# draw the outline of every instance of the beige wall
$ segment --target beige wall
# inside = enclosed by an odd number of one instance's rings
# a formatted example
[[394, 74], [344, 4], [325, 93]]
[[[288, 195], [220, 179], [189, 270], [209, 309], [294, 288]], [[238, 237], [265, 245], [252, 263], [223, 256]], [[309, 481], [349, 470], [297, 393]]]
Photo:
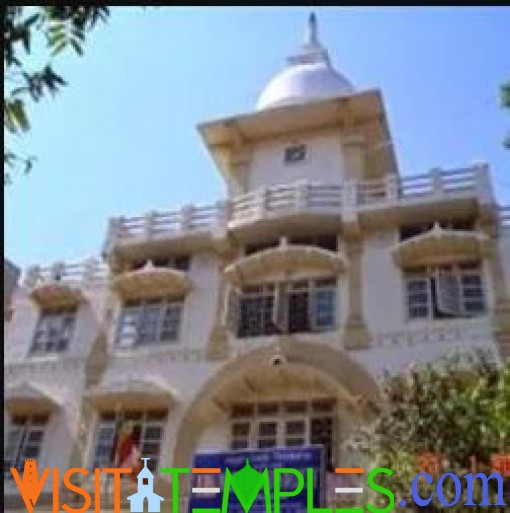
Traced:
[[[248, 168], [248, 190], [253, 190], [262, 187], [267, 187], [278, 184], [290, 183], [302, 179], [333, 184], [342, 182], [344, 175], [342, 148], [339, 134], [321, 135], [314, 135], [310, 134], [294, 138], [282, 139], [260, 143], [253, 147], [252, 159]], [[289, 164], [284, 164], [284, 149], [293, 142], [307, 144], [308, 150], [306, 161]]]

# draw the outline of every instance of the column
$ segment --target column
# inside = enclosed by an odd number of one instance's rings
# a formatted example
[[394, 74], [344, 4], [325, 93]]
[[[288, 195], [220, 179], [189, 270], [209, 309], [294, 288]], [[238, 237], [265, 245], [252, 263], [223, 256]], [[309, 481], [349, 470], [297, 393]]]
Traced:
[[222, 256], [218, 255], [218, 272], [219, 276], [217, 277], [218, 291], [216, 305], [216, 312], [214, 325], [210, 333], [206, 349], [206, 358], [213, 361], [225, 359], [228, 355], [229, 349], [229, 337], [227, 328], [224, 321], [225, 312], [228, 307], [228, 301], [230, 290], [230, 286], [226, 284], [224, 277], [222, 274], [226, 265], [232, 261], [231, 255], [226, 255]]
[[237, 150], [232, 149], [229, 157], [228, 168], [229, 176], [227, 177], [228, 185], [228, 195], [231, 197], [248, 192], [248, 177], [249, 165], [251, 158], [250, 150], [241, 145]]
[[346, 246], [348, 261], [347, 279], [348, 281], [348, 316], [344, 331], [344, 345], [346, 349], [364, 349], [368, 347], [370, 338], [368, 331], [365, 325], [363, 314], [362, 287], [362, 259], [363, 243], [360, 236], [348, 240]]
[[364, 138], [360, 136], [352, 136], [342, 140], [342, 144], [344, 168], [344, 178], [358, 180], [362, 180], [365, 172], [365, 162], [366, 146]]

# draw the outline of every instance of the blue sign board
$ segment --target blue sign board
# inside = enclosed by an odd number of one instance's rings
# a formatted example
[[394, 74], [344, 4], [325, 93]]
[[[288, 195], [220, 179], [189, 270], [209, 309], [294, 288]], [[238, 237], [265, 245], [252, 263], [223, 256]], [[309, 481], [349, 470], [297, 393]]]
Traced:
[[[244, 467], [248, 458], [251, 467], [260, 472], [268, 469], [271, 494], [271, 505], [273, 505], [273, 469], [278, 468], [292, 468], [300, 471], [305, 480], [302, 492], [294, 497], [284, 497], [281, 501], [281, 513], [307, 513], [307, 469], [312, 467], [314, 478], [313, 487], [314, 507], [324, 507], [324, 451], [322, 446], [308, 446], [306, 447], [260, 449], [210, 453], [197, 453], [194, 458], [193, 467], [198, 468], [221, 468], [221, 474], [193, 474], [190, 493], [189, 508], [189, 513], [196, 508], [217, 508], [221, 510], [224, 487], [225, 471], [227, 467], [232, 475]], [[297, 477], [291, 474], [282, 474], [281, 489], [290, 491], [295, 490], [297, 483]], [[228, 513], [245, 513], [237, 497], [231, 490], [229, 494], [229, 500]], [[267, 513], [262, 489], [251, 507], [250, 513]], [[193, 492], [193, 488], [211, 489], [211, 493]], [[220, 492], [213, 492], [219, 488]]]

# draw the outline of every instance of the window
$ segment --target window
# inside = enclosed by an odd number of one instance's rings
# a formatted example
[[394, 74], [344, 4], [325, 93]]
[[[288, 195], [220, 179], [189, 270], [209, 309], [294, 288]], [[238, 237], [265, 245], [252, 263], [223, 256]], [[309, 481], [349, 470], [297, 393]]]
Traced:
[[430, 318], [453, 318], [483, 315], [486, 311], [486, 304], [481, 269], [478, 264], [467, 264], [454, 266], [441, 266], [430, 268], [418, 269], [406, 272], [405, 277], [407, 296], [407, 310], [409, 319]]
[[275, 402], [254, 404], [250, 403], [233, 405], [231, 409], [231, 449], [236, 450], [252, 448], [297, 447], [312, 444], [324, 445], [326, 461], [331, 468], [333, 461], [333, 451], [335, 435], [335, 400], [328, 398], [309, 401], [293, 401]]
[[300, 162], [305, 160], [307, 153], [307, 146], [304, 144], [293, 144], [286, 147], [284, 151], [284, 163], [289, 164]]
[[183, 303], [183, 298], [155, 298], [150, 299], [131, 301], [126, 302], [121, 313], [117, 335], [117, 345], [123, 347], [131, 347], [135, 345], [146, 345], [178, 341], [179, 336], [180, 322]]
[[319, 331], [331, 329], [335, 324], [335, 308], [336, 286], [335, 280], [317, 280], [313, 289], [312, 296], [312, 313], [313, 331]]
[[245, 255], [248, 256], [255, 253], [271, 248], [278, 247], [280, 243], [279, 239], [276, 239], [268, 241], [259, 243], [255, 243], [246, 245], [245, 250]]
[[312, 246], [318, 247], [324, 249], [335, 252], [337, 252], [338, 248], [338, 242], [336, 234], [324, 234], [320, 235], [306, 237], [290, 237], [288, 241], [292, 244], [296, 244]]
[[336, 289], [337, 291], [336, 279], [332, 278], [325, 279], [306, 280], [284, 283], [274, 283], [244, 287], [228, 307], [232, 310], [238, 310], [238, 318], [231, 319], [231, 328], [235, 330], [240, 338], [247, 337], [269, 335], [282, 332], [289, 333], [316, 332], [331, 330], [335, 329]]
[[33, 342], [31, 348], [31, 353], [46, 353], [63, 352], [67, 349], [74, 332], [77, 310], [75, 306], [70, 308], [48, 309], [42, 311], [34, 336]]
[[116, 413], [112, 411], [102, 412], [96, 429], [93, 467], [107, 467], [115, 464], [122, 467], [123, 458], [128, 458], [130, 448], [137, 448], [143, 457], [149, 457], [148, 468], [155, 472], [159, 466], [164, 426], [166, 422], [167, 414], [166, 410], [155, 409], [141, 411], [133, 410]]
[[[326, 234], [328, 233], [311, 236], [291, 236], [287, 237], [289, 244], [313, 246], [335, 252], [338, 250], [337, 234]], [[272, 248], [280, 246], [280, 239], [273, 239], [262, 242], [246, 244], [244, 253], [246, 256]]]
[[11, 419], [9, 423], [7, 435], [7, 441], [4, 451], [4, 475], [13, 477], [9, 468], [16, 468], [20, 474], [23, 472], [24, 463], [25, 459], [29, 458], [37, 460], [40, 454], [44, 438], [46, 427], [49, 419], [49, 415], [41, 414], [33, 414], [31, 415], [14, 415]]
[[[164, 267], [177, 270], [184, 271], [188, 271], [190, 266], [190, 255], [175, 255], [170, 257], [162, 257], [150, 259], [155, 267]], [[133, 262], [131, 266], [131, 270], [136, 270], [141, 269], [146, 266], [149, 259], [144, 259]]]
[[267, 284], [265, 285], [245, 287], [242, 295], [240, 299], [240, 320], [238, 330], [239, 337], [246, 337], [264, 334], [268, 335], [276, 333], [277, 329], [273, 322], [274, 296], [274, 284]]
[[[434, 227], [434, 222], [430, 222], [428, 223], [404, 225], [400, 227], [400, 242], [427, 232]], [[437, 221], [441, 228], [451, 230], [471, 231], [475, 229], [475, 221], [472, 217], [471, 218], [463, 219], [447, 221]]]

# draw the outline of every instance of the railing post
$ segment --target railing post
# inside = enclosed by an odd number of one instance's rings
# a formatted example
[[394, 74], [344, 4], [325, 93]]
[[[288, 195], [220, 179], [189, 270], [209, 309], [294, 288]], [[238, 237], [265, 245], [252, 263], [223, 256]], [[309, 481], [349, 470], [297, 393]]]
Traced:
[[394, 203], [398, 200], [399, 196], [398, 185], [398, 177], [392, 174], [386, 176], [385, 180], [385, 184], [386, 198], [388, 203]]
[[24, 283], [27, 287], [32, 287], [36, 285], [37, 283], [41, 278], [41, 271], [39, 266], [37, 265], [33, 265], [28, 268], [25, 274]]
[[120, 236], [121, 229], [120, 228], [120, 219], [114, 217], [109, 219], [108, 224], [107, 235], [105, 245], [106, 251], [114, 245], [116, 241], [118, 236]]
[[216, 202], [216, 227], [223, 229], [227, 227], [229, 221], [231, 216], [231, 204], [229, 200], [220, 200]]
[[216, 208], [215, 213], [215, 218], [213, 222], [212, 230], [215, 238], [220, 239], [224, 239], [225, 235], [226, 235], [231, 214], [231, 204], [229, 200], [218, 200], [215, 205]]
[[107, 238], [104, 245], [103, 250], [103, 255], [107, 255], [110, 251], [117, 243], [122, 236], [122, 218], [118, 217], [116, 218], [110, 218], [109, 223], [107, 234]]
[[356, 220], [357, 215], [358, 197], [357, 199], [358, 185], [358, 181], [354, 179], [349, 179], [344, 182], [342, 189], [342, 215], [345, 221], [352, 221]]
[[193, 205], [186, 205], [182, 207], [181, 212], [181, 231], [186, 232], [191, 231], [192, 227], [192, 226], [194, 207]]
[[256, 218], [262, 219], [266, 216], [266, 212], [268, 208], [268, 192], [266, 187], [262, 187], [257, 190], [255, 198], [256, 198], [256, 203], [255, 207], [256, 211]]
[[119, 238], [123, 237], [126, 233], [125, 218], [124, 216], [120, 216], [116, 218], [115, 225], [115, 236]]
[[97, 276], [98, 263], [96, 259], [92, 257], [85, 263], [84, 270], [82, 277], [84, 283], [94, 282], [96, 280]]
[[64, 278], [65, 270], [65, 263], [63, 262], [55, 262], [51, 267], [51, 271], [50, 279], [53, 281], [60, 281]]
[[146, 213], [145, 218], [145, 235], [147, 239], [151, 239], [152, 237], [154, 226], [155, 224], [156, 212], [152, 211], [150, 211]]
[[432, 183], [432, 192], [434, 196], [442, 196], [444, 192], [442, 180], [442, 175], [443, 171], [439, 168], [433, 168], [430, 172], [431, 179]]
[[294, 191], [295, 211], [299, 212], [302, 211], [306, 211], [306, 209], [308, 204], [309, 184], [307, 180], [300, 180], [295, 183], [295, 187]]
[[510, 228], [510, 206], [506, 207], [499, 207], [498, 212], [498, 220], [499, 228], [501, 229], [506, 228]]
[[494, 203], [494, 194], [489, 174], [489, 166], [485, 163], [474, 164], [473, 170], [475, 185], [478, 194], [482, 203], [490, 204]]

